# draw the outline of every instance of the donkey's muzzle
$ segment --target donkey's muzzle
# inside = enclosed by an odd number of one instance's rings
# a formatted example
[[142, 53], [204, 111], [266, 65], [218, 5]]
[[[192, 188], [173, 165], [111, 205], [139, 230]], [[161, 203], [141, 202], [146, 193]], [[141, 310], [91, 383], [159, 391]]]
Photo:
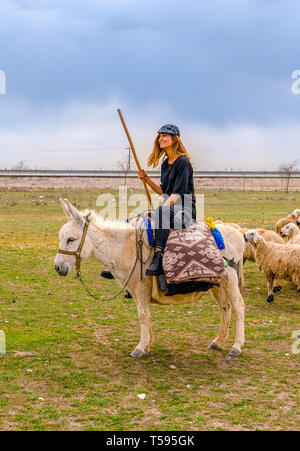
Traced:
[[63, 265], [59, 265], [55, 264], [54, 266], [56, 271], [59, 275], [64, 277], [67, 276], [68, 272], [68, 268], [67, 266], [62, 264]]

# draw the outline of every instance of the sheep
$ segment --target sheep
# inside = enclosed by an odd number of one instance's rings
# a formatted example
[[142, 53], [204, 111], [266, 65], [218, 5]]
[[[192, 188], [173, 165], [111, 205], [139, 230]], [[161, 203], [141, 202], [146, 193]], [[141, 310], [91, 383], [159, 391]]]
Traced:
[[[263, 236], [266, 241], [271, 242], [276, 242], [280, 244], [285, 244], [285, 242], [282, 237], [277, 234], [277, 233], [273, 231], [260, 228], [256, 228], [258, 229], [252, 229], [260, 235]], [[248, 260], [253, 262], [257, 261], [255, 259], [255, 251], [252, 245], [251, 244], [246, 242], [244, 256], [244, 263]], [[241, 233], [245, 234], [249, 229], [241, 229]]]
[[299, 211], [300, 210], [295, 210], [294, 212], [286, 217], [282, 218], [276, 222], [275, 227], [277, 233], [280, 234], [280, 230], [287, 224], [291, 222], [295, 223], [296, 225], [297, 218], [292, 216], [296, 213], [295, 212]]
[[[255, 229], [255, 231], [264, 237], [266, 241], [270, 241], [279, 243], [284, 245], [285, 241], [277, 233], [273, 231], [260, 228]], [[246, 242], [245, 247], [243, 259], [243, 264], [247, 261], [255, 262], [255, 251], [252, 245]], [[217, 227], [220, 224], [224, 224], [228, 226], [232, 227], [238, 230], [243, 236], [250, 229], [243, 228], [239, 225], [235, 223], [225, 223], [221, 221], [216, 221]], [[274, 292], [281, 291], [281, 286], [276, 283], [274, 287]]]
[[[282, 244], [286, 243], [285, 242], [276, 232], [269, 230], [261, 228], [255, 228], [257, 229], [253, 229], [261, 235], [263, 235], [266, 241], [271, 241], [276, 242]], [[253, 247], [249, 244], [251, 243], [246, 243], [245, 247], [244, 256], [244, 263], [248, 260], [254, 262], [255, 262], [255, 253]], [[229, 223], [218, 220], [214, 222], [217, 226], [218, 228], [220, 224], [221, 224], [232, 227], [239, 231], [243, 236], [250, 229], [246, 228], [242, 228], [239, 224], [233, 223]]]
[[217, 229], [219, 230], [223, 237], [226, 244], [225, 249], [221, 251], [223, 256], [228, 262], [229, 266], [232, 266], [237, 271], [238, 277], [238, 282], [241, 293], [243, 292], [244, 282], [243, 259], [245, 244], [242, 234], [237, 230], [234, 227], [230, 226], [226, 223], [222, 223], [219, 221], [217, 225]]
[[[281, 244], [285, 244], [285, 242], [277, 233], [273, 231], [260, 228], [256, 229], [252, 229], [260, 235], [263, 236], [266, 241], [271, 242], [276, 242]], [[247, 260], [250, 261], [255, 262], [256, 260], [255, 255], [255, 251], [253, 247], [250, 243], [246, 242], [245, 246], [244, 257], [244, 265]], [[281, 287], [277, 281], [274, 281], [274, 286], [273, 290], [275, 293], [280, 291], [282, 287]], [[245, 229], [243, 228], [240, 230], [243, 235], [250, 229]]]
[[293, 213], [291, 214], [292, 218], [296, 220], [300, 219], [300, 209], [295, 209]]
[[275, 278], [279, 280], [281, 279], [290, 280], [298, 287], [300, 284], [300, 246], [293, 244], [289, 245], [271, 242], [267, 242], [261, 235], [254, 230], [250, 230], [244, 234], [245, 242], [250, 242], [255, 251], [256, 262], [260, 271], [264, 273], [267, 279], [268, 296], [267, 301], [269, 303], [274, 301], [274, 282]]
[[[298, 226], [293, 223], [289, 223], [281, 229], [280, 234], [283, 236], [287, 236], [288, 238], [287, 246], [295, 244], [300, 246], [300, 231], [298, 227]], [[300, 286], [297, 286], [297, 291], [300, 292]]]
[[221, 224], [232, 227], [240, 231], [241, 228], [239, 224], [228, 222], [224, 222], [220, 220], [216, 220], [215, 223], [217, 226]]
[[283, 227], [280, 232], [281, 236], [287, 236], [288, 238], [288, 240], [287, 245], [296, 244], [300, 245], [300, 231], [298, 227], [298, 226], [293, 223], [289, 223]]

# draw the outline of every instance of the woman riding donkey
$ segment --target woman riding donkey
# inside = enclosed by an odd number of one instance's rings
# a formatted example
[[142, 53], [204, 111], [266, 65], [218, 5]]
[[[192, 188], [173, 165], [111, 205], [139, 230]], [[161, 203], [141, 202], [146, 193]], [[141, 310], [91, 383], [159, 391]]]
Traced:
[[161, 127], [158, 131], [158, 135], [155, 141], [153, 151], [148, 160], [148, 166], [155, 168], [158, 164], [160, 159], [163, 158], [161, 169], [161, 182], [160, 186], [153, 182], [149, 176], [142, 170], [138, 172], [139, 178], [145, 180], [148, 185], [158, 194], [163, 195], [164, 199], [163, 205], [159, 206], [151, 215], [155, 222], [155, 251], [152, 263], [146, 271], [146, 275], [151, 276], [157, 276], [163, 273], [162, 264], [162, 255], [171, 229], [188, 227], [192, 222], [196, 221], [196, 205], [194, 193], [193, 171], [188, 154], [180, 138], [180, 133], [178, 127], [174, 125], [168, 124]]
[[[67, 199], [59, 200], [68, 221], [61, 229], [59, 251], [55, 259], [55, 270], [62, 276], [66, 276], [75, 268], [80, 273], [80, 263], [91, 257], [112, 269], [117, 281], [122, 287], [127, 286], [136, 301], [140, 325], [140, 341], [131, 354], [132, 357], [139, 358], [148, 354], [154, 339], [151, 320], [150, 303], [157, 302], [153, 295], [153, 280], [148, 277], [141, 278], [141, 272], [143, 268], [142, 249], [148, 254], [148, 247], [143, 240], [138, 240], [137, 229], [132, 224], [106, 220], [91, 212], [86, 216], [78, 211]], [[155, 184], [143, 170], [139, 171], [139, 178], [144, 180], [156, 193], [164, 195], [164, 204], [151, 213], [156, 223], [156, 244], [153, 261], [147, 270], [147, 276], [158, 275], [162, 270], [162, 253], [171, 228], [187, 226], [196, 219], [193, 177], [193, 170], [187, 153], [181, 141], [178, 128], [173, 125], [166, 125], [159, 130], [152, 153], [148, 162], [150, 166], [155, 167], [163, 157], [161, 169], [161, 186]], [[236, 330], [235, 341], [229, 355], [235, 356], [239, 355], [244, 341], [244, 304], [239, 287], [239, 278], [236, 270], [228, 264], [219, 285], [213, 285], [210, 290], [220, 306], [221, 320], [218, 334], [208, 347], [213, 350], [220, 350], [228, 335], [232, 307], [236, 315]], [[220, 224], [226, 247], [222, 252], [227, 260], [242, 266], [245, 245], [243, 237], [236, 229]], [[190, 304], [194, 298], [189, 294], [183, 297], [181, 304]], [[173, 296], [166, 296], [165, 305], [176, 303]], [[138, 241], [142, 241], [141, 253], [138, 252]], [[204, 295], [204, 290], [199, 295]], [[137, 264], [139, 259], [141, 266]]]
[[[169, 235], [170, 229], [183, 228], [188, 227], [192, 222], [196, 221], [196, 205], [194, 192], [193, 169], [187, 152], [180, 138], [180, 131], [176, 125], [168, 124], [161, 127], [158, 131], [158, 136], [156, 137], [153, 150], [148, 160], [148, 166], [155, 168], [159, 163], [160, 159], [163, 158], [161, 169], [161, 184], [158, 185], [148, 176], [144, 170], [139, 170], [138, 175], [139, 179], [144, 180], [158, 195], [163, 195], [164, 199], [163, 205], [159, 206], [154, 212], [145, 212], [145, 215], [149, 214], [154, 220], [155, 224], [155, 250], [152, 262], [146, 271], [146, 276], [157, 276], [163, 273], [162, 262], [162, 255]], [[113, 277], [109, 270], [104, 270], [101, 275], [107, 278]]]

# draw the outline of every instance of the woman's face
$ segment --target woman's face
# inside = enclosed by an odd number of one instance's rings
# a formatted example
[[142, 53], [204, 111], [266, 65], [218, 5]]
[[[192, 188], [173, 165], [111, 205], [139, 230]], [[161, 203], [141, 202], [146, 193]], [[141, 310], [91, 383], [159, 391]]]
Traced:
[[163, 149], [169, 147], [173, 145], [172, 135], [170, 134], [164, 133], [160, 133], [159, 135], [158, 142], [161, 149]]

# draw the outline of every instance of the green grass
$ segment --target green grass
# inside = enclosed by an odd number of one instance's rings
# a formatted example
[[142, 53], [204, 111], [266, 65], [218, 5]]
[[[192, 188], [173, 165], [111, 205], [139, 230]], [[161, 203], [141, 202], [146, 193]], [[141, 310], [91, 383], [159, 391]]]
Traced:
[[[94, 207], [99, 192], [81, 190], [69, 192], [50, 191], [0, 191], [0, 330], [4, 330], [7, 340], [7, 355], [0, 358], [0, 430], [190, 430], [297, 429], [299, 425], [299, 381], [300, 355], [292, 354], [292, 332], [300, 328], [300, 296], [291, 283], [283, 281], [283, 288], [271, 306], [266, 304], [266, 280], [253, 263], [246, 263], [246, 287], [244, 297], [246, 305], [246, 340], [241, 357], [226, 362], [226, 356], [233, 342], [235, 322], [233, 318], [224, 351], [215, 353], [207, 350], [207, 346], [216, 334], [219, 322], [218, 305], [208, 293], [198, 306], [152, 306], [153, 325], [155, 338], [151, 354], [142, 360], [133, 360], [128, 356], [139, 341], [139, 325], [134, 302], [121, 297], [108, 303], [95, 301], [88, 297], [74, 277], [60, 279], [53, 270], [53, 263], [58, 244], [57, 234], [65, 219], [58, 203], [58, 196], [67, 197], [79, 207]], [[292, 193], [297, 200], [288, 200], [284, 193], [222, 192], [205, 192], [205, 214], [218, 219], [234, 221], [247, 226], [264, 226], [271, 229], [277, 220], [300, 206], [300, 193]], [[99, 278], [101, 266], [94, 261], [84, 263], [83, 270], [91, 289], [109, 297], [118, 290], [117, 283]], [[35, 205], [40, 195], [44, 195], [44, 205]], [[136, 396], [140, 393], [146, 393], [146, 400], [141, 400]]]

